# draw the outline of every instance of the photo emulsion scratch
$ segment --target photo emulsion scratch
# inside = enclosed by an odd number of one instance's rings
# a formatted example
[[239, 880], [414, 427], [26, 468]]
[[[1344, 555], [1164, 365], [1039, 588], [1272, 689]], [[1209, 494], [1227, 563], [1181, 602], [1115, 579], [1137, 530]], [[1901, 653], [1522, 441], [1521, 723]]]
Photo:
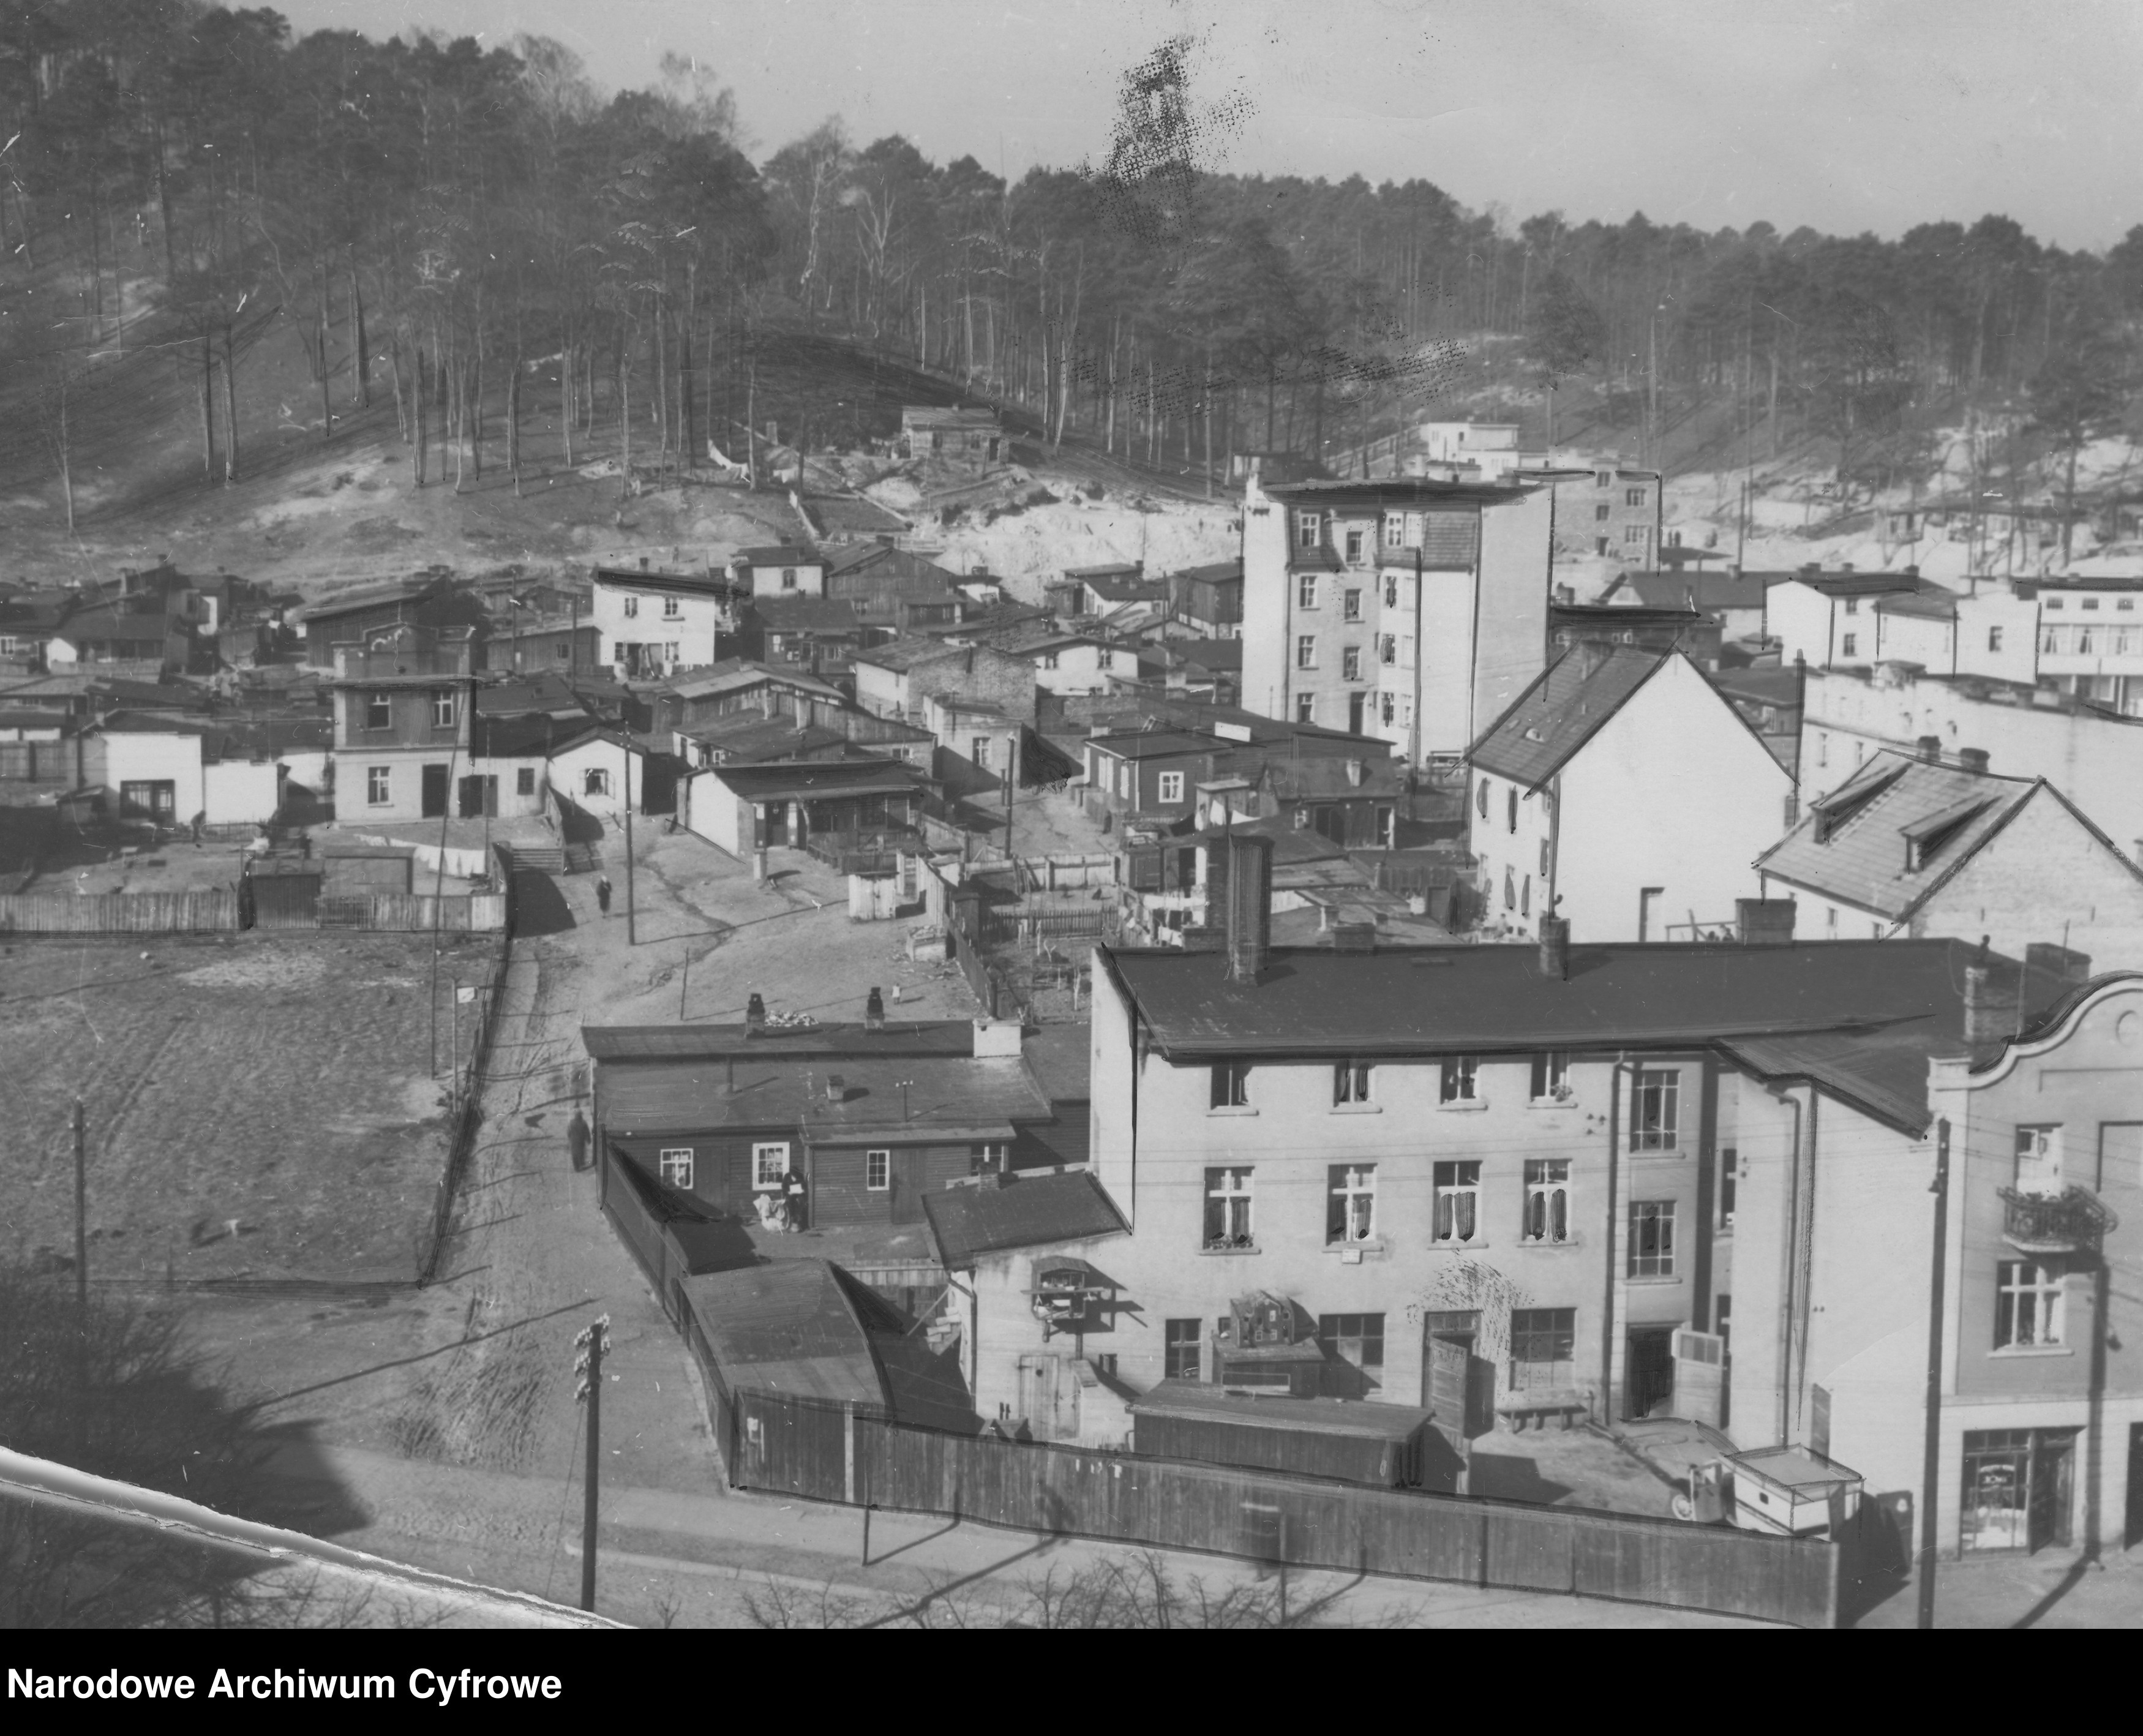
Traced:
[[643, 1], [619, 32], [562, 0], [294, 0], [289, 12], [57, 0], [0, 23], [0, 1615], [10, 1710], [90, 1700], [595, 1702], [606, 1676], [474, 1637], [502, 1629], [2091, 1628], [2143, 1624], [2143, 132], [2120, 78], [2143, 26], [2098, 1], [1859, 8], [1097, 0], [1007, 13], [939, 0]]

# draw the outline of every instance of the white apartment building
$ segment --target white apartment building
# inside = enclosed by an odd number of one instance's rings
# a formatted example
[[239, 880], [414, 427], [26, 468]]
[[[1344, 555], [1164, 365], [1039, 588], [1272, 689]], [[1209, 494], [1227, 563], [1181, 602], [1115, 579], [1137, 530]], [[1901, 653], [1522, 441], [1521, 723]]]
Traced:
[[643, 566], [638, 569], [596, 569], [591, 617], [599, 631], [598, 657], [625, 679], [658, 679], [718, 662], [721, 638], [736, 633], [735, 585], [722, 576], [657, 571]]

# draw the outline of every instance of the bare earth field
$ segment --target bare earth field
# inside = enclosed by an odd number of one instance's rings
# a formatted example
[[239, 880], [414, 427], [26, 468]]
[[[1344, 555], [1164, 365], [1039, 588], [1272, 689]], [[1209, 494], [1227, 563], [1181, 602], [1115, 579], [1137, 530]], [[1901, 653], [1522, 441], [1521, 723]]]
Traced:
[[85, 1099], [90, 1263], [95, 1279], [406, 1280], [413, 1278], [445, 1160], [447, 1122], [442, 1100], [453, 979], [489, 980], [496, 945], [448, 938], [442, 952], [441, 1081], [429, 1077], [431, 938], [423, 936], [250, 936], [15, 940], [0, 950], [0, 1125], [9, 1253], [71, 1260], [74, 1242], [71, 1099]]

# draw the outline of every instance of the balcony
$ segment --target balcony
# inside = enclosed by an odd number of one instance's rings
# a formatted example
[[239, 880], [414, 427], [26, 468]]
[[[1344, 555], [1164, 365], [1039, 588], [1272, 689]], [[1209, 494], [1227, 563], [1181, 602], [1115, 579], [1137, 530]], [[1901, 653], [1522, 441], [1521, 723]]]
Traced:
[[2000, 1191], [2005, 1205], [2003, 1238], [2012, 1248], [2029, 1256], [2097, 1254], [2106, 1234], [2117, 1226], [2117, 1216], [2090, 1190], [2072, 1185], [2059, 1194], [2034, 1194], [2007, 1188]]

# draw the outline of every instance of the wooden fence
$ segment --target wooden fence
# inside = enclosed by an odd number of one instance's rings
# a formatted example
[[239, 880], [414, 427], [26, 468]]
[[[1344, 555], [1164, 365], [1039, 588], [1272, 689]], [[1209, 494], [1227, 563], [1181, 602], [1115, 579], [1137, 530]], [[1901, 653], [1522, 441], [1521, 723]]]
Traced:
[[[1824, 1628], [1838, 1625], [1848, 1550], [1831, 1544], [1635, 1516], [1364, 1486], [1330, 1480], [1121, 1452], [943, 1432], [819, 1400], [730, 1387], [716, 1372], [709, 1387], [731, 1484], [809, 1498], [960, 1516], [1011, 1528], [1219, 1553], [1306, 1567], [1623, 1600]], [[705, 1339], [688, 1324], [686, 1335], [704, 1365]]]
[[39, 894], [0, 896], [0, 932], [31, 934], [98, 933], [148, 934], [235, 932], [240, 927], [239, 896], [235, 888], [195, 891], [143, 893], [114, 893], [82, 896]]
[[353, 896], [322, 896], [318, 902], [319, 927], [388, 932], [502, 932], [507, 926], [505, 894], [443, 895], [379, 893]]
[[[418, 1281], [427, 1285], [436, 1279], [449, 1240], [458, 1189], [472, 1155], [482, 1121], [480, 1098], [482, 1081], [490, 1062], [511, 956], [511, 939], [502, 934], [486, 981], [478, 983], [465, 1063], [458, 1053], [450, 1057], [447, 1083], [449, 1094], [449, 1141], [447, 1161], [438, 1184], [431, 1219], [417, 1259]], [[458, 1047], [462, 1021], [449, 1010], [440, 1020], [441, 1030], [452, 1029]], [[444, 982], [438, 987], [453, 995], [463, 985]]]

